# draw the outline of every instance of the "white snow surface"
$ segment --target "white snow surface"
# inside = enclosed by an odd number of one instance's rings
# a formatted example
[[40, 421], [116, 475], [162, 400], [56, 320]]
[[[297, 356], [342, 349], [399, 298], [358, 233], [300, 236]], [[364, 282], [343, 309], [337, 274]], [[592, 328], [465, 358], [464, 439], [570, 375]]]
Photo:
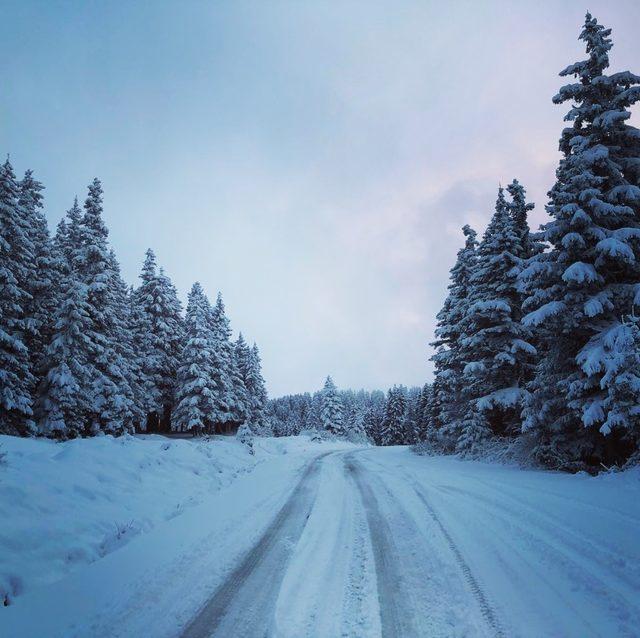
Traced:
[[[234, 440], [217, 439], [209, 443], [152, 438], [95, 439], [61, 444], [1, 437], [9, 464], [0, 468], [0, 573], [21, 579], [23, 588], [0, 613], [0, 635], [21, 637], [234, 636], [328, 637], [425, 636], [638, 636], [640, 612], [640, 469], [594, 477], [528, 470], [454, 458], [417, 456], [405, 447], [361, 448], [344, 443], [312, 442], [306, 437], [255, 440], [255, 458]], [[141, 532], [119, 542], [109, 541], [113, 522], [133, 521]], [[73, 547], [84, 551], [83, 560], [64, 561]]]

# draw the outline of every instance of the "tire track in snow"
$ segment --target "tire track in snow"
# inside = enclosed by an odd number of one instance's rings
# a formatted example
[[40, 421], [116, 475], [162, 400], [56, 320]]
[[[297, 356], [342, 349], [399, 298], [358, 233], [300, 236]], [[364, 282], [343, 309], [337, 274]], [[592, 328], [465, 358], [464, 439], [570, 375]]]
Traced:
[[431, 505], [423, 491], [415, 482], [411, 481], [412, 488], [443, 535], [460, 568], [469, 587], [478, 604], [483, 617], [493, 632], [496, 638], [504, 638], [505, 634], [497, 615], [467, 562], [450, 534]]
[[354, 481], [359, 491], [365, 511], [371, 541], [376, 572], [382, 636], [386, 638], [417, 636], [421, 635], [414, 625], [412, 608], [408, 608], [406, 592], [401, 590], [402, 576], [399, 570], [398, 552], [389, 525], [379, 509], [377, 501], [371, 487], [365, 479], [361, 466], [349, 456], [345, 456], [345, 468]]
[[[478, 604], [483, 617], [496, 638], [502, 638], [506, 635], [498, 616], [470, 567], [449, 532], [440, 519], [426, 496], [422, 487], [418, 485], [410, 474], [398, 467], [399, 473], [410, 485], [418, 498], [425, 507], [430, 516], [440, 530], [456, 561], [472, 593]], [[387, 472], [387, 467], [381, 463], [368, 459], [382, 470]]]
[[[558, 536], [557, 529], [555, 535], [544, 529], [540, 524], [510, 510], [504, 506], [483, 496], [450, 486], [446, 486], [446, 491], [457, 493], [488, 513], [506, 529], [508, 529], [512, 538], [523, 540], [529, 548], [536, 548], [538, 557], [544, 557], [543, 564], [547, 563], [547, 569], [560, 568], [565, 578], [571, 583], [574, 590], [588, 592], [592, 606], [599, 602], [603, 603], [614, 618], [624, 618], [633, 626], [640, 624], [640, 608], [633, 599], [638, 589], [636, 583], [630, 583], [628, 591], [620, 591], [621, 578], [612, 584], [611, 579], [616, 577], [608, 563], [599, 560], [592, 550], [581, 555], [576, 553], [575, 548]], [[591, 623], [581, 612], [580, 603], [575, 604], [566, 599], [564, 592], [559, 591], [558, 596], [564, 599], [567, 606], [574, 608], [576, 616], [580, 618], [593, 634], [597, 634]], [[602, 571], [593, 570], [592, 563], [600, 564]], [[568, 550], [556, 545], [554, 541], [565, 545]], [[524, 518], [526, 525], [521, 524]]]
[[183, 631], [181, 638], [210, 638], [214, 636], [246, 638], [250, 636], [270, 636], [274, 608], [280, 585], [287, 567], [287, 562], [305, 526], [315, 499], [315, 492], [312, 488], [322, 459], [332, 452], [327, 452], [315, 458], [308, 466], [288, 499], [257, 542], [228, 577], [213, 594]]

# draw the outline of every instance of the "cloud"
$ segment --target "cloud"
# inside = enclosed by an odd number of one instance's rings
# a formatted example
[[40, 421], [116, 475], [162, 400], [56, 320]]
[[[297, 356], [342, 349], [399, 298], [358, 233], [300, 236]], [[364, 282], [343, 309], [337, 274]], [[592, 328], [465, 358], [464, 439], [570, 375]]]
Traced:
[[[0, 29], [3, 58], [22, 62], [6, 69], [5, 83], [13, 88], [2, 103], [3, 141], [19, 168], [33, 167], [47, 186], [47, 208], [53, 224], [95, 174], [104, 180], [107, 223], [127, 280], [135, 282], [145, 249], [151, 245], [184, 297], [194, 279], [200, 280], [212, 297], [221, 289], [234, 327], [260, 343], [268, 386], [273, 395], [317, 389], [329, 372], [341, 386], [386, 388], [394, 383], [420, 384], [430, 377], [429, 344], [465, 222], [482, 232], [493, 211], [497, 187], [518, 177], [537, 204], [532, 224], [543, 222], [546, 193], [552, 183], [564, 110], [550, 102], [562, 81], [557, 71], [584, 54], [577, 37], [584, 11], [583, 3], [550, 3], [465, 2], [229, 3], [94, 4], [45, 7], [16, 2]], [[594, 1], [590, 9], [614, 29], [613, 70], [632, 67], [640, 57], [640, 43], [634, 30], [640, 16], [639, 3]], [[33, 20], [38, 15], [38, 33], [33, 38]]]

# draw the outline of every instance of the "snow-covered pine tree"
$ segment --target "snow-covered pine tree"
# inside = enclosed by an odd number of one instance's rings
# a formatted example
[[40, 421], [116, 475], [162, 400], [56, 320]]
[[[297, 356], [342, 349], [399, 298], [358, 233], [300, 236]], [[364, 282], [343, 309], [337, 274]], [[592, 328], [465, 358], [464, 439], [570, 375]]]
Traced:
[[406, 389], [404, 386], [395, 386], [388, 391], [384, 417], [381, 426], [379, 445], [385, 446], [403, 444], [405, 439], [407, 402]]
[[250, 349], [241, 331], [234, 345], [234, 355], [237, 367], [243, 379], [245, 386], [248, 391], [248, 374], [250, 353]]
[[140, 347], [139, 358], [142, 371], [143, 404], [147, 415], [147, 424], [156, 427], [160, 420], [163, 429], [170, 429], [171, 412], [175, 403], [175, 390], [177, 371], [183, 345], [183, 331], [182, 308], [175, 288], [162, 269], [158, 273], [155, 255], [152, 250], [148, 248], [140, 277], [141, 283], [134, 294], [133, 300], [137, 307], [138, 324], [136, 328], [136, 340]]
[[584, 364], [597, 354], [588, 350], [624, 316], [633, 315], [633, 304], [639, 302], [640, 260], [640, 132], [628, 123], [631, 106], [640, 99], [640, 77], [626, 71], [607, 75], [605, 71], [609, 65], [610, 33], [588, 13], [580, 37], [586, 44], [588, 58], [564, 69], [560, 75], [577, 77], [577, 81], [562, 87], [553, 100], [555, 104], [571, 103], [565, 119], [571, 124], [561, 132], [560, 149], [563, 155], [556, 172], [557, 181], [549, 193], [550, 201], [546, 209], [552, 220], [543, 226], [544, 238], [551, 246], [551, 250], [533, 258], [520, 277], [528, 296], [523, 307], [528, 314], [523, 319], [526, 325], [535, 327], [543, 351], [532, 388], [532, 398], [527, 404], [525, 426], [539, 437], [537, 458], [553, 467], [578, 468], [590, 463], [623, 461], [627, 453], [627, 445], [611, 445], [619, 435], [607, 420], [603, 404], [606, 399], [602, 385], [606, 370], [603, 366]]
[[175, 428], [184, 431], [209, 429], [217, 422], [219, 406], [215, 376], [212, 368], [214, 340], [210, 327], [210, 305], [200, 284], [196, 282], [192, 287], [188, 297], [185, 324], [185, 341], [178, 370], [176, 389]]
[[46, 219], [42, 211], [42, 195], [43, 185], [34, 179], [32, 170], [27, 170], [19, 185], [19, 194], [18, 203], [24, 217], [25, 224], [33, 249], [33, 262], [29, 270], [29, 279], [24, 283], [30, 297], [25, 307], [27, 326], [25, 338], [31, 361], [31, 371], [35, 378], [39, 379], [42, 372], [40, 368], [46, 345], [49, 343], [53, 324], [53, 316], [57, 308], [56, 298], [59, 288], [53, 268], [52, 245]]
[[246, 407], [246, 420], [250, 422], [255, 434], [259, 434], [260, 426], [253, 418], [259, 415], [254, 414], [252, 397], [251, 382], [250, 376], [251, 372], [251, 350], [240, 332], [238, 338], [233, 346], [233, 359], [239, 376], [242, 381], [242, 386], [238, 389], [243, 402]]
[[79, 250], [72, 251], [72, 259], [80, 280], [87, 288], [87, 302], [89, 307], [90, 327], [87, 335], [93, 345], [94, 351], [92, 360], [95, 374], [91, 397], [92, 413], [89, 420], [89, 430], [92, 434], [99, 430], [111, 433], [120, 433], [131, 427], [131, 406], [129, 398], [132, 394], [126, 383], [127, 375], [124, 362], [118, 352], [117, 343], [120, 338], [120, 325], [115, 316], [119, 309], [114, 303], [115, 285], [114, 260], [107, 243], [108, 231], [102, 218], [102, 185], [96, 177], [90, 185], [84, 207], [85, 212], [79, 224]]
[[253, 455], [255, 454], [254, 447], [254, 434], [249, 424], [246, 422], [239, 426], [238, 430], [236, 434], [236, 438], [245, 446], [250, 454]]
[[431, 359], [435, 364], [435, 370], [433, 388], [433, 404], [431, 414], [430, 443], [441, 450], [451, 452], [455, 448], [465, 410], [465, 404], [461, 398], [462, 386], [462, 373], [465, 363], [465, 357], [461, 346], [462, 324], [469, 303], [470, 289], [470, 278], [476, 263], [476, 232], [466, 224], [462, 229], [466, 239], [464, 247], [458, 251], [456, 263], [450, 272], [449, 294], [441, 310], [437, 315], [436, 340], [431, 344], [436, 350]]
[[345, 437], [351, 442], [358, 444], [363, 444], [368, 442], [368, 438], [365, 429], [365, 424], [364, 420], [365, 414], [365, 407], [355, 404], [350, 406], [345, 423]]
[[86, 286], [78, 281], [72, 273], [67, 273], [62, 280], [60, 303], [54, 317], [51, 340], [46, 349], [43, 361], [44, 375], [39, 385], [35, 408], [39, 434], [61, 438], [70, 438], [82, 435], [85, 431], [87, 423], [87, 415], [91, 413], [93, 407], [90, 403], [91, 389], [95, 376], [92, 363], [93, 345], [89, 337], [91, 330], [90, 308], [86, 300], [87, 294]]
[[265, 435], [270, 435], [266, 410], [268, 399], [267, 391], [261, 369], [261, 360], [257, 344], [254, 343], [249, 352], [248, 364], [245, 381], [248, 394], [249, 408], [249, 415], [251, 422], [258, 433]]
[[133, 334], [131, 330], [131, 307], [128, 288], [121, 276], [120, 267], [114, 251], [110, 249], [109, 254], [110, 261], [109, 265], [108, 304], [113, 313], [109, 327], [112, 352], [109, 368], [110, 372], [114, 377], [120, 393], [120, 404], [118, 408], [121, 412], [125, 430], [129, 431], [143, 424], [146, 416], [141, 404], [136, 400], [142, 395], [138, 385], [140, 381], [138, 374], [139, 370], [136, 364], [136, 354], [134, 348]]
[[420, 410], [422, 392], [420, 388], [416, 387], [412, 387], [407, 390], [406, 397], [406, 409], [404, 431], [402, 442], [408, 445], [412, 445], [416, 443], [420, 440], [420, 436], [422, 425], [421, 408]]
[[344, 424], [343, 405], [337, 389], [331, 377], [327, 376], [324, 386], [320, 394], [320, 424], [322, 429], [336, 435], [342, 435], [345, 433]]
[[31, 372], [29, 352], [26, 343], [27, 331], [26, 310], [31, 300], [27, 285], [34, 261], [34, 250], [19, 202], [19, 189], [11, 163], [8, 159], [0, 168], [0, 432], [12, 434], [26, 434], [34, 431], [32, 416], [32, 395], [35, 380]]
[[213, 341], [211, 368], [215, 377], [215, 402], [216, 406], [212, 418], [218, 430], [224, 432], [246, 421], [248, 410], [247, 393], [243, 379], [236, 363], [234, 347], [231, 341], [232, 333], [225, 309], [221, 294], [218, 293], [216, 303], [209, 313], [209, 323]]
[[514, 255], [522, 260], [526, 260], [542, 251], [543, 247], [536, 237], [531, 233], [528, 218], [529, 213], [536, 207], [533, 203], [527, 202], [526, 197], [526, 190], [517, 179], [513, 179], [512, 183], [507, 186], [507, 191], [511, 197], [511, 201], [506, 203], [506, 207], [513, 220], [515, 232], [519, 239], [520, 250]]
[[59, 224], [53, 242], [54, 248], [57, 252], [57, 259], [63, 256], [67, 271], [71, 269], [77, 270], [79, 266], [79, 262], [81, 255], [81, 246], [82, 240], [81, 231], [82, 211], [78, 203], [77, 197], [75, 197], [73, 204]]
[[129, 345], [131, 352], [131, 357], [129, 361], [130, 385], [132, 390], [135, 409], [135, 424], [140, 429], [146, 430], [148, 413], [146, 402], [146, 396], [145, 375], [142, 367], [146, 341], [146, 335], [142, 334], [139, 327], [143, 325], [143, 316], [142, 311], [136, 299], [134, 286], [129, 286], [127, 290], [126, 301], [128, 307], [127, 318]]
[[381, 445], [381, 438], [382, 424], [384, 417], [383, 405], [373, 405], [366, 409], [363, 415], [363, 427], [368, 438], [377, 445]]
[[433, 384], [425, 383], [421, 390], [418, 407], [418, 441], [426, 441], [429, 436], [429, 428], [433, 418], [434, 399], [433, 398]]
[[[517, 228], [504, 197], [504, 191], [500, 187], [494, 214], [477, 251], [477, 261], [470, 279], [470, 298], [462, 324], [464, 335], [460, 340], [466, 362], [463, 372], [463, 390], [461, 395], [467, 406], [463, 427], [457, 446], [458, 451], [465, 451], [486, 435], [515, 435], [521, 430], [520, 413], [527, 393], [525, 388], [533, 372], [533, 361], [536, 351], [531, 342], [531, 331], [520, 323], [521, 299], [516, 280], [522, 247], [521, 229]], [[474, 432], [465, 432], [470, 427]]]

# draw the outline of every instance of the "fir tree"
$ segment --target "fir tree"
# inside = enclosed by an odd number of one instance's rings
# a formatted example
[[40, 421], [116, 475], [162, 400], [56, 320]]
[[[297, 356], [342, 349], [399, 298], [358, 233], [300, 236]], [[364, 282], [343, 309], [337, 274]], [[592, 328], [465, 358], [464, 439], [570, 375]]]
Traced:
[[525, 387], [532, 374], [532, 357], [537, 353], [531, 343], [531, 332], [520, 323], [521, 303], [516, 278], [522, 244], [522, 227], [516, 227], [500, 187], [494, 215], [477, 250], [477, 261], [470, 279], [470, 299], [462, 322], [464, 335], [460, 340], [466, 363], [463, 372], [464, 389], [461, 394], [467, 406], [467, 412], [463, 421], [463, 430], [467, 427], [473, 428], [473, 435], [460, 434], [457, 450], [465, 449], [462, 441], [475, 443], [486, 434], [516, 434], [520, 429], [520, 412], [526, 396]]
[[406, 395], [406, 389], [402, 386], [395, 386], [388, 391], [384, 417], [381, 426], [380, 441], [379, 445], [395, 445], [404, 443], [405, 437], [407, 400]]
[[436, 350], [432, 358], [435, 364], [435, 373], [433, 387], [433, 407], [431, 417], [431, 443], [445, 451], [452, 451], [458, 439], [461, 421], [465, 411], [465, 405], [461, 397], [462, 387], [462, 373], [465, 363], [464, 353], [461, 344], [463, 333], [463, 323], [469, 303], [470, 291], [470, 279], [477, 260], [476, 249], [477, 245], [476, 232], [466, 224], [462, 229], [466, 240], [465, 245], [458, 253], [456, 263], [452, 269], [450, 276], [451, 282], [448, 287], [449, 293], [442, 309], [437, 316], [436, 340], [431, 344]]
[[34, 258], [34, 251], [18, 200], [19, 190], [11, 164], [8, 159], [0, 169], [0, 432], [15, 434], [32, 432], [34, 427], [32, 419], [32, 395], [34, 384], [26, 338], [28, 331], [26, 310], [32, 298], [26, 287]]
[[194, 430], [198, 431], [211, 426], [217, 417], [219, 407], [216, 387], [212, 368], [214, 339], [210, 329], [210, 305], [199, 283], [195, 283], [189, 292], [185, 324], [185, 343], [181, 356], [177, 379], [176, 407], [174, 415], [177, 428], [184, 431]]
[[331, 377], [327, 376], [323, 389], [320, 394], [320, 424], [322, 429], [336, 435], [344, 435], [343, 405], [337, 389]]
[[384, 412], [381, 406], [368, 406], [363, 415], [363, 427], [367, 437], [377, 445], [381, 445], [381, 436], [382, 424], [384, 416]]
[[429, 430], [433, 417], [433, 407], [434, 400], [433, 385], [425, 382], [420, 394], [418, 408], [418, 441], [426, 441], [430, 434]]
[[94, 376], [91, 361], [93, 345], [89, 337], [91, 321], [89, 315], [89, 306], [86, 300], [87, 293], [86, 287], [74, 278], [72, 274], [68, 274], [63, 282], [63, 295], [54, 319], [52, 338], [46, 350], [44, 360], [44, 377], [40, 383], [36, 405], [39, 433], [60, 438], [66, 438], [82, 435], [85, 430], [87, 414], [91, 413], [90, 394]]
[[247, 389], [249, 405], [249, 415], [252, 423], [257, 427], [259, 432], [268, 434], [266, 414], [266, 409], [268, 398], [264, 379], [261, 370], [261, 361], [259, 351], [255, 342], [249, 352], [248, 363], [245, 384]]
[[40, 375], [40, 366], [46, 345], [50, 339], [53, 318], [56, 308], [56, 295], [58, 289], [53, 266], [52, 245], [46, 219], [42, 211], [42, 196], [41, 192], [44, 188], [41, 183], [34, 179], [32, 171], [28, 169], [19, 185], [19, 196], [18, 203], [23, 215], [33, 249], [33, 260], [25, 286], [30, 296], [25, 308], [27, 322], [26, 343], [30, 356], [32, 372], [37, 379]]
[[114, 256], [109, 250], [107, 241], [108, 231], [102, 218], [102, 186], [97, 178], [90, 185], [84, 207], [85, 212], [78, 226], [79, 248], [71, 243], [71, 260], [80, 280], [87, 287], [87, 298], [90, 327], [87, 335], [93, 346], [92, 360], [95, 376], [93, 381], [91, 398], [92, 412], [89, 416], [89, 430], [94, 432], [100, 429], [112, 433], [120, 433], [131, 427], [132, 408], [130, 399], [133, 393], [127, 383], [126, 363], [119, 352], [118, 343], [121, 338], [120, 318], [115, 315], [121, 310], [121, 303], [116, 303], [117, 287], [116, 282], [119, 277], [116, 271]]
[[555, 104], [570, 103], [570, 109], [565, 118], [570, 124], [562, 133], [559, 146], [563, 156], [556, 172], [557, 181], [549, 193], [550, 201], [546, 209], [552, 219], [543, 228], [544, 238], [551, 246], [551, 250], [535, 257], [520, 276], [528, 296], [524, 305], [526, 325], [537, 327], [543, 354], [532, 387], [533, 396], [527, 406], [525, 426], [539, 436], [538, 458], [555, 467], [578, 468], [587, 460], [617, 461], [624, 457], [626, 447], [615, 451], [605, 441], [605, 431], [599, 430], [606, 419], [603, 407], [602, 381], [605, 371], [597, 366], [581, 366], [578, 360], [589, 359], [589, 344], [597, 343], [624, 316], [632, 314], [640, 279], [640, 132], [626, 122], [630, 116], [629, 108], [640, 98], [640, 78], [628, 72], [606, 75], [611, 45], [610, 32], [588, 14], [580, 37], [586, 44], [588, 59], [568, 66], [560, 75], [577, 77], [577, 81], [562, 87], [553, 100]]
[[225, 309], [221, 294], [219, 292], [215, 305], [209, 313], [209, 325], [213, 341], [211, 365], [215, 380], [215, 400], [216, 406], [212, 418], [219, 428], [224, 431], [245, 421], [248, 410], [246, 389], [240, 371], [237, 366], [234, 349], [231, 339], [231, 330], [229, 321], [226, 316]]
[[528, 215], [534, 209], [535, 205], [526, 201], [526, 191], [516, 178], [507, 186], [507, 190], [513, 201], [505, 203], [513, 221], [514, 231], [519, 241], [519, 250], [514, 251], [514, 256], [524, 261], [537, 254], [542, 251], [542, 246], [531, 233], [528, 221]]
[[162, 417], [165, 428], [169, 428], [172, 410], [175, 403], [176, 380], [183, 339], [183, 322], [181, 314], [182, 308], [175, 288], [163, 271], [157, 272], [156, 259], [152, 250], [148, 248], [140, 277], [142, 283], [134, 293], [133, 301], [136, 306], [136, 341], [140, 349], [139, 356], [142, 375], [142, 392], [144, 408], [151, 423]]

